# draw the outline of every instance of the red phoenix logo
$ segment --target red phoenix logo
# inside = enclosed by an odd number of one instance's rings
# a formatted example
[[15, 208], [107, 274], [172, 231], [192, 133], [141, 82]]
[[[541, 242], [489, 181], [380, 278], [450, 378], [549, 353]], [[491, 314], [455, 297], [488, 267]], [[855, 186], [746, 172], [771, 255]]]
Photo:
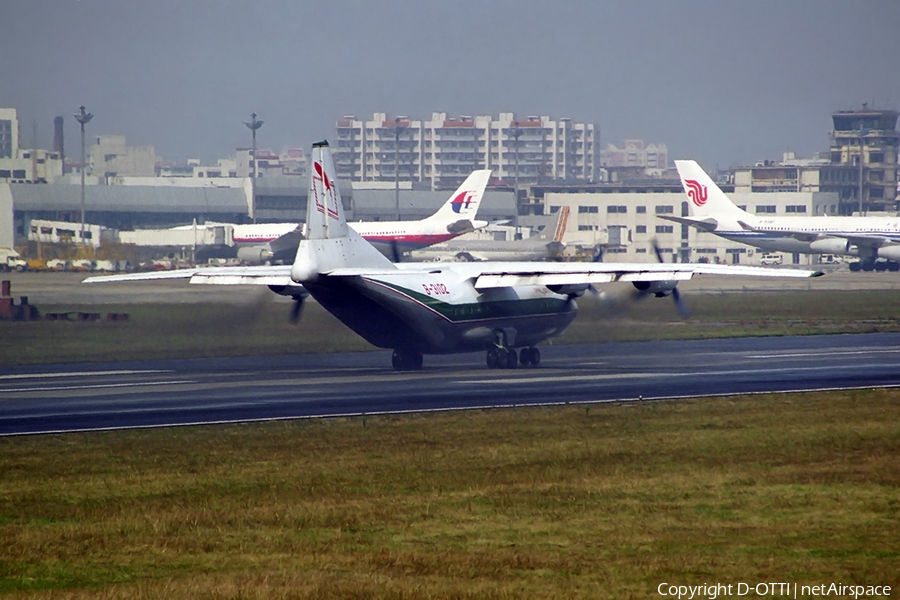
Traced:
[[707, 202], [708, 196], [708, 191], [706, 186], [702, 185], [696, 180], [685, 180], [686, 191], [688, 196], [696, 206], [701, 207]]

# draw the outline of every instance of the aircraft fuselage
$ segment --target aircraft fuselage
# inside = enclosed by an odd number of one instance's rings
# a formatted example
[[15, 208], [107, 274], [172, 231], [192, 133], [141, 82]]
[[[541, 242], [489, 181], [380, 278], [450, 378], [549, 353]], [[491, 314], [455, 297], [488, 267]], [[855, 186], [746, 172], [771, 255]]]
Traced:
[[543, 286], [511, 287], [479, 291], [474, 288], [471, 280], [451, 271], [437, 271], [425, 277], [420, 273], [402, 273], [373, 277], [337, 277], [321, 276], [314, 282], [304, 283], [305, 287], [320, 304], [363, 338], [377, 347], [410, 350], [428, 354], [441, 354], [484, 350], [496, 345], [498, 332], [503, 332], [506, 344], [512, 347], [528, 347], [562, 333], [577, 315], [577, 305], [569, 296], [554, 293]]

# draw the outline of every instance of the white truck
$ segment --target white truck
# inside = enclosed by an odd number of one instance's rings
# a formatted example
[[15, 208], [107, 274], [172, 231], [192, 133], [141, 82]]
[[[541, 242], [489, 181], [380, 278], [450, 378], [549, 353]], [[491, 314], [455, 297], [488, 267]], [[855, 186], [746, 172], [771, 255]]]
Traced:
[[7, 248], [0, 248], [0, 271], [5, 272], [13, 272], [11, 271], [24, 272], [27, 268], [27, 262], [21, 258], [19, 254], [15, 250]]

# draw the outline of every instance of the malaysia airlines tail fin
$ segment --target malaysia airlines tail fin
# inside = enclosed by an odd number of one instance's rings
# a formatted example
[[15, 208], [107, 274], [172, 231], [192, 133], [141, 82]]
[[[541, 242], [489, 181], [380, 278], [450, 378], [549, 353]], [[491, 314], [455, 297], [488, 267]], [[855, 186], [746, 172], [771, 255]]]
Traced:
[[477, 213], [487, 184], [491, 175], [491, 169], [473, 171], [459, 187], [441, 207], [438, 211], [426, 219], [426, 221], [446, 226], [448, 232], [452, 233], [470, 231], [487, 225], [487, 221], [476, 221], [475, 217]]
[[312, 165], [307, 210], [306, 237], [300, 241], [291, 272], [291, 279], [298, 283], [313, 281], [320, 275], [336, 269], [357, 268], [396, 269], [394, 265], [350, 227], [345, 218], [332, 157], [327, 140], [313, 145], [311, 161]]
[[719, 223], [751, 223], [755, 221], [755, 217], [734, 204], [728, 197], [694, 160], [676, 160], [675, 164], [679, 174], [683, 188], [690, 202], [691, 213], [694, 217], [706, 220], [713, 219]]

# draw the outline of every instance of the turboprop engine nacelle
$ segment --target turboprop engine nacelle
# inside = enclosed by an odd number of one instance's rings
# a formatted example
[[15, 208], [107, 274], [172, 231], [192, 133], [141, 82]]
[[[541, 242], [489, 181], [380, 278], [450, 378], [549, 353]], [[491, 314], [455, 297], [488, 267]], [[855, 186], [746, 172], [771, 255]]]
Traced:
[[567, 295], [571, 298], [582, 296], [589, 287], [589, 284], [571, 284], [567, 285], [548, 285], [547, 287], [550, 291], [558, 294]]
[[269, 289], [275, 293], [280, 295], [294, 298], [296, 300], [306, 298], [309, 294], [307, 290], [301, 285], [268, 285]]
[[886, 259], [900, 262], [900, 245], [890, 246], [882, 247], [877, 249], [877, 253], [878, 257]]
[[839, 238], [824, 238], [810, 242], [810, 251], [814, 253], [829, 254], [846, 254], [851, 246], [849, 239]]
[[246, 248], [239, 248], [237, 252], [237, 258], [239, 261], [251, 264], [263, 264], [273, 258], [273, 254], [269, 249], [261, 247], [248, 247]]
[[678, 282], [675, 280], [665, 280], [663, 281], [639, 281], [633, 282], [634, 287], [642, 293], [651, 294], [655, 295], [657, 297], [663, 297], [671, 295], [675, 289]]

